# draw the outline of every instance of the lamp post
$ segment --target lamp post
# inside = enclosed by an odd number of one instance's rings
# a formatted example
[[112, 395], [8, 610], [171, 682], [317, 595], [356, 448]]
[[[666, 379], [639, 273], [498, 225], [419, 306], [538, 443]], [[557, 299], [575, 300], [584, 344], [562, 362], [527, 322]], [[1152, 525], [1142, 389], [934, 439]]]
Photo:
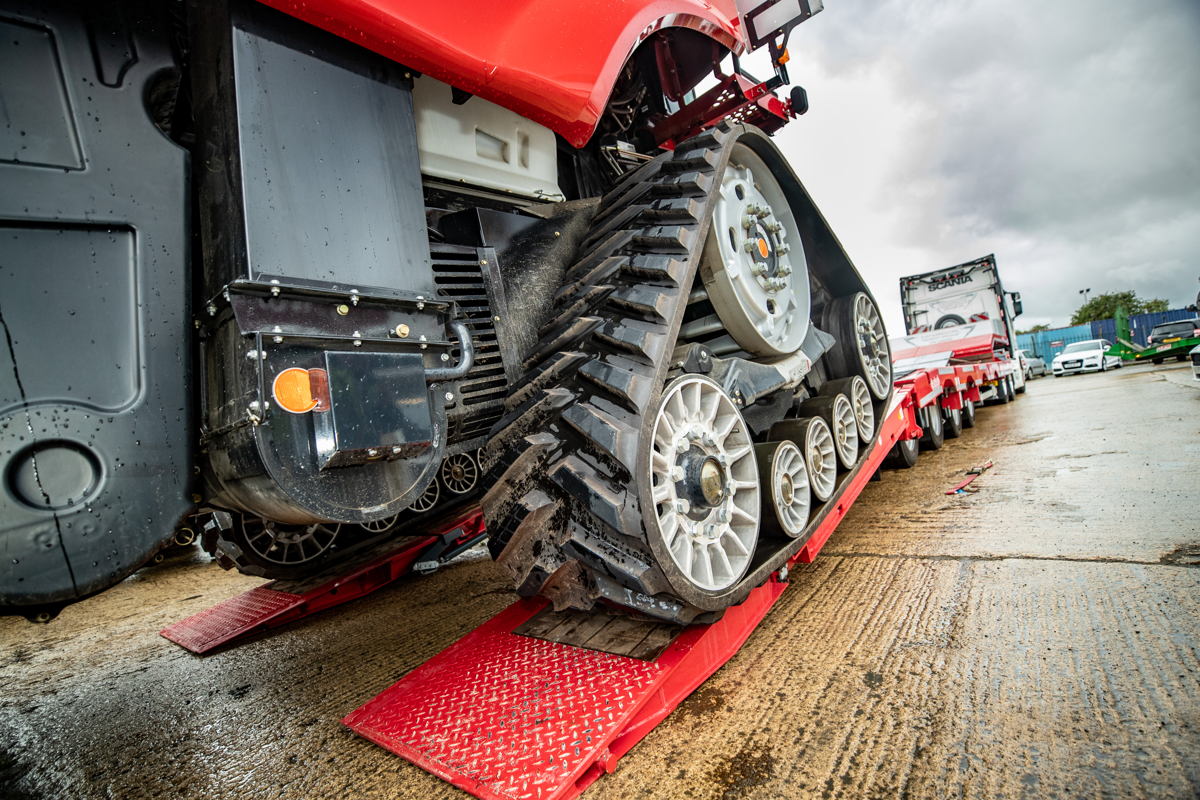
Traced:
[[1084, 304], [1088, 303], [1088, 295], [1092, 289], [1089, 288], [1079, 290], [1079, 292], [1084, 298]]

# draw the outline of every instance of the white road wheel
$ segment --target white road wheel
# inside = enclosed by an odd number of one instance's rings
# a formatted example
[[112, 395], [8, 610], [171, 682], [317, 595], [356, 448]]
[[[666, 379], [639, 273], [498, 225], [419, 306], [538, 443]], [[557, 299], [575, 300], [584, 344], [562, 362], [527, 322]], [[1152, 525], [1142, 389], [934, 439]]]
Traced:
[[430, 483], [423, 493], [413, 502], [409, 509], [416, 513], [424, 513], [434, 508], [440, 499], [440, 487], [436, 476]]
[[851, 381], [850, 391], [849, 395], [857, 424], [857, 430], [860, 440], [864, 443], [868, 443], [873, 440], [875, 432], [875, 420], [872, 399], [866, 383], [860, 376], [855, 376]]
[[803, 454], [793, 441], [756, 444], [759, 472], [769, 490], [765, 495], [764, 514], [773, 517], [779, 530], [791, 538], [799, 537], [806, 528], [811, 507], [811, 491], [809, 485], [808, 473]]
[[281, 523], [243, 514], [241, 521], [242, 532], [249, 547], [258, 557], [278, 565], [293, 566], [314, 561], [331, 547], [342, 525], [333, 523], [293, 524]]
[[865, 443], [873, 442], [875, 431], [875, 418], [871, 395], [865, 380], [857, 375], [850, 378], [831, 381], [822, 387], [823, 394], [832, 395], [840, 392], [845, 394], [849, 397], [854, 414], [858, 434], [861, 441]]
[[475, 459], [468, 453], [460, 453], [445, 457], [441, 467], [441, 478], [446, 488], [453, 494], [465, 494], [474, 489], [478, 482], [480, 471]]
[[713, 208], [712, 223], [700, 267], [701, 275], [711, 301], [723, 325], [739, 345], [751, 354], [762, 356], [789, 355], [797, 350], [806, 335], [810, 317], [810, 289], [807, 265], [795, 218], [781, 187], [765, 163], [747, 145], [735, 144]]
[[890, 350], [884, 325], [873, 300], [866, 293], [860, 292], [853, 295], [836, 298], [830, 306], [829, 322], [838, 341], [839, 354], [835, 357], [844, 371], [839, 374], [846, 375], [859, 374], [864, 378], [871, 393], [877, 399], [885, 399], [891, 390], [892, 378]]
[[361, 523], [359, 526], [371, 533], [383, 533], [389, 530], [395, 525], [398, 520], [399, 515], [395, 514], [379, 520]]
[[820, 502], [828, 500], [833, 494], [836, 483], [837, 457], [835, 451], [834, 438], [828, 426], [822, 418], [814, 417], [806, 421], [806, 430], [803, 444], [805, 461], [808, 471], [811, 490], [814, 497]]
[[846, 469], [852, 468], [857, 461], [859, 441], [856, 419], [852, 403], [845, 393], [839, 392], [832, 395], [821, 396], [803, 403], [800, 407], [801, 416], [814, 416], [822, 418], [830, 429], [839, 463]]
[[760, 492], [757, 465], [749, 429], [735, 405], [718, 384], [700, 375], [683, 375], [665, 388], [654, 421], [651, 449], [652, 495], [655, 511], [652, 535], [660, 539], [682, 577], [700, 590], [718, 592], [735, 584], [747, 572], [759, 535]]
[[844, 468], [849, 469], [853, 467], [856, 461], [859, 441], [856, 418], [851, 401], [845, 394], [840, 393], [834, 396], [832, 406], [831, 429], [839, 461]]

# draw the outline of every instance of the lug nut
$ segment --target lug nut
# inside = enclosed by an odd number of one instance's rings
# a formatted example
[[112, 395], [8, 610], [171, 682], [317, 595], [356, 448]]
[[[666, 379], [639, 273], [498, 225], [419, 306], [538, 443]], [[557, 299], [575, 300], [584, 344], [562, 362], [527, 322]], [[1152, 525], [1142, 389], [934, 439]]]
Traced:
[[685, 499], [677, 499], [675, 505], [675, 509], [678, 513], [687, 514], [690, 510], [690, 503]]
[[680, 465], [675, 465], [670, 468], [668, 475], [670, 479], [675, 482], [683, 480], [685, 476], [685, 471]]

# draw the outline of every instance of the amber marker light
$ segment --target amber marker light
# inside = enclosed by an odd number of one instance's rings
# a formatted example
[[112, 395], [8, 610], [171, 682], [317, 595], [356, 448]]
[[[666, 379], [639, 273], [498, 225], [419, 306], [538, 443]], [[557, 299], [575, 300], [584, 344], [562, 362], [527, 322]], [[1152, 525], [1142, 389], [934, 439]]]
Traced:
[[298, 368], [288, 368], [277, 374], [273, 382], [273, 395], [276, 402], [283, 410], [295, 414], [302, 414], [307, 413], [317, 408], [318, 402], [314, 397], [309, 370]]

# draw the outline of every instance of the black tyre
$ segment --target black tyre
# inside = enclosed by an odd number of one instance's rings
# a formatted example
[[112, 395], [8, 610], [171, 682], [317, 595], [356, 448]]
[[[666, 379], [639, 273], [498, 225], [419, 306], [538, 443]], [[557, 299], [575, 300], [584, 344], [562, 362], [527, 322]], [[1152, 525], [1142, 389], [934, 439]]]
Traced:
[[962, 428], [971, 428], [975, 427], [976, 421], [976, 415], [975, 402], [964, 396], [963, 402], [962, 415]]
[[943, 414], [944, 430], [944, 438], [949, 439], [955, 439], [960, 437], [963, 429], [963, 418], [962, 409], [945, 409]]
[[1157, 365], [1162, 364], [1165, 360], [1161, 357], [1155, 357], [1157, 358], [1152, 358], [1152, 362]]
[[917, 463], [920, 447], [918, 440], [914, 439], [906, 439], [896, 443], [889, 454], [888, 461], [889, 466], [905, 469], [911, 468]]
[[966, 324], [966, 320], [957, 315], [949, 314], [938, 319], [934, 326], [935, 329], [941, 329]]
[[921, 409], [922, 426], [925, 431], [919, 442], [924, 449], [934, 451], [941, 449], [945, 438], [945, 427], [943, 414], [939, 403], [935, 403]]
[[995, 389], [995, 397], [993, 401], [996, 404], [1007, 404], [1011, 399], [1008, 393], [1007, 378], [1003, 378], [997, 382]]

